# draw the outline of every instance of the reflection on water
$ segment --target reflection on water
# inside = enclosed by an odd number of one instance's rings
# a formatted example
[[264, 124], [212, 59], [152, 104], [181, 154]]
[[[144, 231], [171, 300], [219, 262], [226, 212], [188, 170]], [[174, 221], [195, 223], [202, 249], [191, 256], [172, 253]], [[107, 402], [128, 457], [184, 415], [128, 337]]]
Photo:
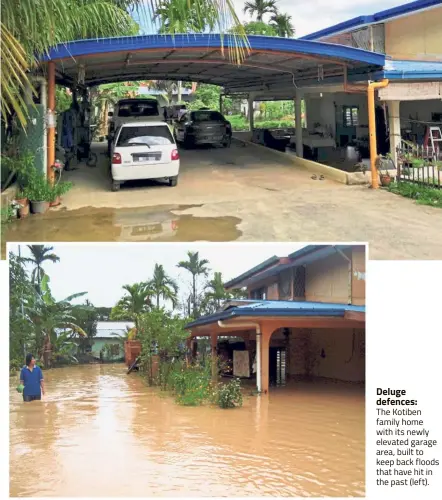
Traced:
[[193, 206], [175, 206], [166, 206], [124, 209], [102, 208], [89, 208], [74, 210], [65, 210], [51, 211], [42, 215], [33, 215], [21, 220], [17, 220], [8, 227], [4, 241], [128, 241], [232, 241], [238, 239], [242, 234], [236, 227], [242, 221], [235, 217], [195, 217], [191, 215], [177, 215], [174, 211], [182, 211]]
[[123, 365], [93, 365], [52, 370], [45, 373], [47, 394], [42, 401], [24, 404], [15, 389], [17, 380], [10, 379], [10, 496], [278, 496], [364, 496], [364, 391], [360, 388], [320, 383], [305, 384], [297, 383], [285, 388], [273, 389], [269, 397], [246, 396], [243, 409], [223, 410], [211, 407], [184, 407], [176, 405], [171, 398], [145, 386], [141, 378], [135, 374], [127, 376]]

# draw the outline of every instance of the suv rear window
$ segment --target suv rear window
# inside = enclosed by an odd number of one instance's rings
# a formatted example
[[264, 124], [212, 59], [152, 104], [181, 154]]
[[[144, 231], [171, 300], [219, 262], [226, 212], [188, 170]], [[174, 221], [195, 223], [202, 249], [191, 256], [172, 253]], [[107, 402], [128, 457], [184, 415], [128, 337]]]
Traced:
[[146, 144], [150, 146], [157, 146], [174, 144], [174, 140], [168, 126], [166, 125], [155, 125], [151, 126], [138, 126], [122, 127], [121, 132], [118, 138], [117, 146], [126, 147]]
[[140, 101], [140, 103], [133, 103], [121, 104], [119, 105], [118, 114], [119, 117], [144, 116], [159, 116], [158, 103], [154, 102], [146, 102]]
[[224, 121], [224, 117], [218, 112], [210, 111], [198, 111], [192, 113], [192, 121]]

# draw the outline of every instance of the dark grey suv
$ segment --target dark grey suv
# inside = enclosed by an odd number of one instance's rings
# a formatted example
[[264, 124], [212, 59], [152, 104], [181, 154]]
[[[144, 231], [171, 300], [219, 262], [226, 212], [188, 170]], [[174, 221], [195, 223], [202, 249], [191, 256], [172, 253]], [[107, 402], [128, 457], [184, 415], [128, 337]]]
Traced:
[[226, 120], [222, 114], [216, 111], [206, 110], [199, 110], [197, 111], [189, 111], [182, 116], [179, 120], [175, 122], [174, 129], [175, 138], [178, 143], [183, 144], [188, 147], [205, 144], [221, 145], [225, 147], [230, 147], [232, 135], [232, 130], [230, 122]]

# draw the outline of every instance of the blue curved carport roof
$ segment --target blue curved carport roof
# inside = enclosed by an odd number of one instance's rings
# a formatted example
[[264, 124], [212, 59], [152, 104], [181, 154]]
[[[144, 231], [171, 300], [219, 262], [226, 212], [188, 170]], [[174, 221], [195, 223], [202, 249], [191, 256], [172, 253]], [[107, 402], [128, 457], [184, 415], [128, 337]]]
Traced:
[[310, 34], [300, 38], [302, 40], [320, 40], [320, 39], [361, 28], [365, 26], [389, 21], [399, 17], [436, 7], [442, 4], [442, 0], [418, 0], [416, 1], [385, 10], [370, 15], [360, 16], [356, 17]]
[[279, 86], [286, 84], [292, 86], [296, 79], [318, 79], [318, 65], [323, 66], [324, 80], [330, 76], [343, 75], [343, 67], [347, 66], [349, 76], [353, 73], [367, 75], [371, 72], [381, 70], [385, 62], [385, 55], [334, 44], [276, 37], [248, 36], [250, 51], [247, 51], [245, 59], [241, 65], [237, 65], [227, 54], [224, 58], [223, 48], [228, 52], [237, 45], [239, 40], [230, 35], [208, 34], [185, 35], [148, 35], [74, 41], [61, 44], [53, 48], [39, 59], [43, 62], [53, 60], [56, 64], [57, 78], [68, 82], [74, 79], [78, 71], [77, 64], [84, 64], [86, 69], [85, 85], [94, 85], [115, 81], [133, 80], [145, 78], [197, 81], [225, 86], [234, 82], [240, 90], [242, 82], [259, 79], [261, 85], [272, 84]]
[[190, 329], [196, 327], [240, 317], [263, 317], [327, 317], [344, 318], [346, 312], [350, 312], [365, 313], [365, 306], [357, 306], [345, 304], [333, 303], [307, 302], [305, 301], [257, 301], [244, 305], [233, 307], [198, 319], [186, 325], [185, 329]]

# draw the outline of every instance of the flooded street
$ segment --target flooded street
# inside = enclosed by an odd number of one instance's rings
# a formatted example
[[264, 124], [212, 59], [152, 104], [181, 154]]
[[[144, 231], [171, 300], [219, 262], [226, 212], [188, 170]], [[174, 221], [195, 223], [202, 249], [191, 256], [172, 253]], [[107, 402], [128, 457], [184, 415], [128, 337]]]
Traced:
[[56, 369], [45, 373], [47, 394], [42, 401], [24, 404], [21, 395], [16, 392], [17, 378], [10, 379], [10, 496], [34, 496], [95, 496], [153, 496], [363, 496], [365, 489], [365, 423], [364, 390], [354, 386], [320, 383], [293, 383], [289, 387], [271, 389], [269, 397], [249, 396], [249, 389], [245, 390], [244, 406], [240, 409], [224, 410], [212, 407], [185, 407], [177, 405], [171, 397], [148, 387], [137, 374], [127, 375], [124, 365], [91, 365]]

